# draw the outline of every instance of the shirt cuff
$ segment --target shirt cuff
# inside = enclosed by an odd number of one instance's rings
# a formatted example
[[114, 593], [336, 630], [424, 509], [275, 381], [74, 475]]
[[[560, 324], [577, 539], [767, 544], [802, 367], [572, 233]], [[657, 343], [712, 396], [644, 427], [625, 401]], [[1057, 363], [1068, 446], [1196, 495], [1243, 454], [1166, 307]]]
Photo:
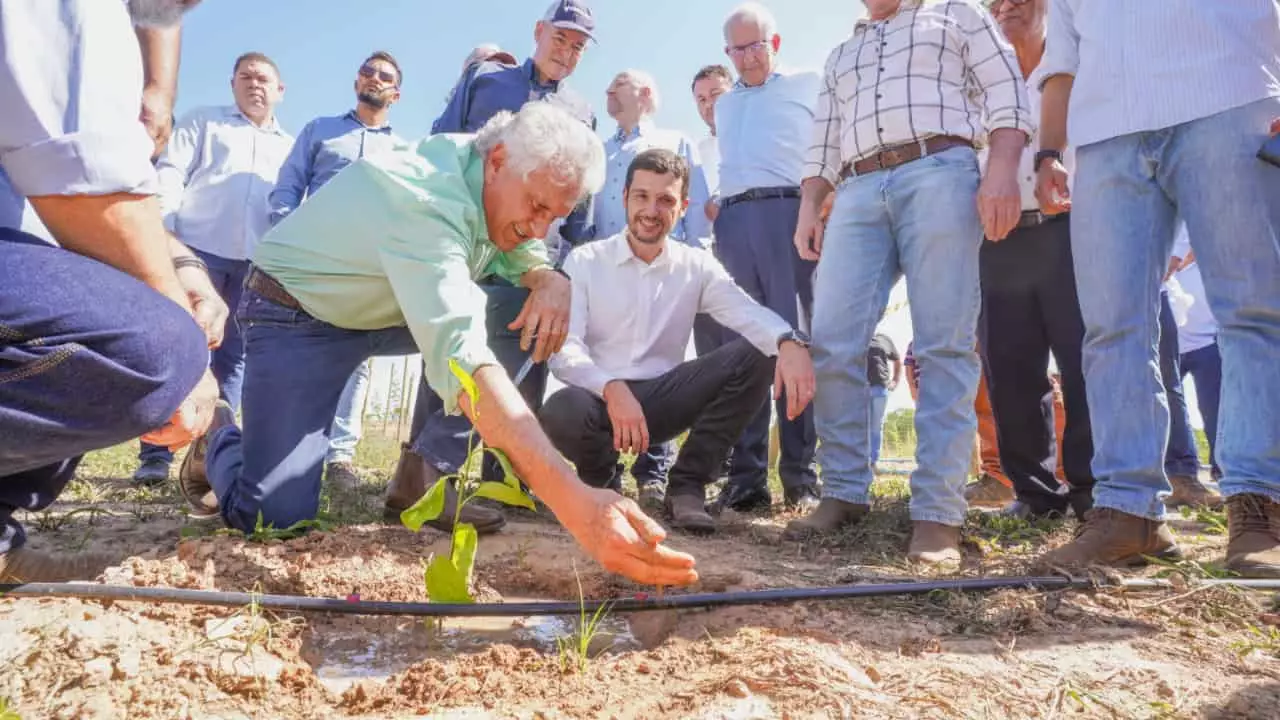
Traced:
[[149, 159], [155, 146], [139, 122], [126, 133], [100, 129], [66, 134], [6, 152], [3, 157], [4, 165], [16, 190], [23, 196], [76, 195], [105, 195], [119, 193], [154, 195], [159, 191], [156, 172]]

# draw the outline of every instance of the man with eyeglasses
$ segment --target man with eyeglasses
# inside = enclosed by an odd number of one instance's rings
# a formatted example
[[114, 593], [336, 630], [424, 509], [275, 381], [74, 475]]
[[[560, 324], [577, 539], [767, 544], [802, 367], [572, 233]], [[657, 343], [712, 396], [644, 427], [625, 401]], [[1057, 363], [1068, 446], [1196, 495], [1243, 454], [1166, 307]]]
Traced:
[[[597, 122], [589, 103], [565, 84], [573, 73], [596, 29], [590, 5], [584, 0], [556, 0], [534, 26], [535, 51], [523, 64], [515, 65], [498, 56], [468, 67], [458, 82], [443, 113], [433, 122], [432, 133], [474, 133], [501, 111], [515, 112], [535, 100], [558, 107], [594, 131]], [[468, 438], [474, 428], [464, 415], [447, 415], [438, 394], [430, 389], [423, 375], [411, 425], [412, 442], [403, 447], [385, 499], [386, 518], [394, 522], [402, 510], [416, 501], [440, 476], [455, 473], [467, 459]], [[527, 354], [532, 345], [531, 330], [542, 321], [561, 333], [554, 341], [561, 342], [567, 332], [570, 299], [568, 281], [558, 290], [550, 285], [537, 294], [492, 276], [479, 279], [488, 300], [486, 321], [492, 346], [503, 357]], [[592, 204], [589, 196], [568, 217], [551, 224], [546, 240], [553, 258], [563, 256], [567, 246], [584, 242], [589, 231]], [[545, 393], [546, 367], [540, 362], [520, 378], [519, 389], [526, 402], [536, 411]], [[490, 478], [501, 471], [495, 460], [487, 458], [485, 474]]]
[[[278, 224], [342, 170], [359, 159], [382, 152], [403, 141], [394, 134], [388, 120], [389, 109], [400, 99], [401, 70], [394, 57], [388, 53], [379, 51], [372, 54], [360, 65], [354, 84], [357, 102], [355, 108], [342, 115], [321, 117], [312, 120], [300, 132], [284, 165], [280, 171], [277, 184], [269, 197], [270, 225]], [[326, 472], [330, 480], [341, 487], [353, 487], [361, 483], [353, 465], [355, 449], [360, 439], [364, 401], [369, 381], [369, 365], [358, 366], [346, 385], [333, 422]]]
[[[1073, 541], [1041, 558], [1045, 566], [1127, 565], [1180, 554], [1163, 516], [1171, 489], [1163, 463], [1170, 427], [1169, 409], [1155, 368], [1160, 285], [1167, 270], [1179, 218], [1184, 221], [1218, 330], [1223, 379], [1216, 454], [1228, 507], [1227, 569], [1246, 576], [1280, 577], [1280, 423], [1275, 409], [1280, 387], [1280, 171], [1261, 149], [1280, 129], [1280, 2], [1275, 0], [1187, 1], [1124, 4], [1122, 23], [1115, 16], [1115, 3], [1098, 0], [1052, 0], [1044, 62], [1041, 143], [1037, 194], [1045, 213], [1071, 209], [1072, 247], [1085, 333], [1083, 356], [1094, 443], [1095, 506]], [[1076, 149], [1075, 184], [1069, 188], [1070, 171], [1057, 157], [1069, 136]]]
[[[869, 16], [857, 22], [850, 38], [835, 48], [828, 58], [808, 155], [795, 246], [803, 258], [819, 260], [814, 307], [814, 360], [821, 392], [814, 401], [824, 479], [823, 498], [816, 512], [787, 526], [788, 537], [838, 530], [863, 521], [871, 507], [870, 395], [865, 368], [867, 350], [894, 284], [904, 275], [910, 295], [915, 354], [922, 376], [916, 422], [918, 434], [917, 467], [910, 478], [912, 531], [907, 560], [924, 564], [959, 564], [960, 531], [967, 509], [963, 493], [977, 424], [974, 407], [981, 369], [975, 338], [980, 306], [979, 250], [983, 237], [1002, 242], [1019, 221], [1018, 163], [1033, 130], [1032, 111], [1013, 49], [1000, 34], [991, 15], [977, 1], [865, 0]], [[832, 191], [837, 194], [825, 227], [819, 211]], [[986, 170], [981, 170], [975, 146], [988, 144]]]
[[[817, 72], [781, 72], [776, 65], [781, 41], [772, 12], [758, 3], [747, 3], [734, 10], [724, 22], [725, 51], [738, 71], [739, 81], [716, 101], [714, 116], [720, 152], [720, 194], [708, 211], [714, 222], [715, 252], [734, 280], [755, 300], [776, 313], [795, 329], [807, 331], [813, 293], [811, 279], [815, 263], [799, 258], [792, 242], [799, 206], [801, 173], [806, 139], [812, 131], [813, 103], [820, 87]], [[773, 406], [764, 403], [733, 450], [729, 479], [715, 507], [746, 511], [770, 508], [772, 500], [768, 486], [768, 439]], [[809, 511], [817, 504], [817, 475], [813, 460], [816, 440], [811, 407], [793, 419], [786, 414], [787, 398], [776, 400], [781, 450], [779, 468], [787, 507]]]

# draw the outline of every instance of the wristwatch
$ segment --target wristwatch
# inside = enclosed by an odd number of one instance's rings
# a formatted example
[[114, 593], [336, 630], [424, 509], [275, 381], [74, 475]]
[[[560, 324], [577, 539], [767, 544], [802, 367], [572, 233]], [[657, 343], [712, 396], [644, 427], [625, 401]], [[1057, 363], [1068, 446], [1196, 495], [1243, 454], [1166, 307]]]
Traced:
[[1062, 158], [1062, 154], [1059, 150], [1043, 149], [1037, 152], [1034, 157], [1033, 171], [1038, 172], [1043, 161], [1050, 159], [1061, 162]]
[[809, 349], [812, 344], [811, 338], [805, 333], [798, 330], [793, 329], [779, 336], [777, 343], [779, 347], [785, 342], [790, 341], [795, 343], [805, 349]]

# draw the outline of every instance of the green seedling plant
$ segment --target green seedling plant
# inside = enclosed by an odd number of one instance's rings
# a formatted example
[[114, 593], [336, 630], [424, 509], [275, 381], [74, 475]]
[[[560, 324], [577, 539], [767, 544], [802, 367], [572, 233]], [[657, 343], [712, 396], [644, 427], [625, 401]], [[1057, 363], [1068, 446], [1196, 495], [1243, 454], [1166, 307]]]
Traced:
[[608, 602], [602, 603], [589, 618], [585, 608], [585, 600], [580, 577], [575, 564], [574, 573], [577, 584], [580, 608], [577, 626], [573, 631], [557, 637], [556, 642], [560, 667], [562, 672], [566, 672], [575, 666], [579, 674], [585, 674], [591, 660], [590, 651], [592, 644], [600, 629], [601, 623], [607, 615]]
[[11, 708], [7, 698], [0, 697], [0, 720], [22, 720], [17, 711]]
[[[523, 490], [507, 456], [499, 449], [485, 447], [484, 452], [494, 457], [501, 466], [504, 476], [502, 482], [482, 481], [480, 463], [466, 463], [460, 472], [442, 477], [416, 503], [401, 513], [402, 524], [417, 533], [423, 525], [439, 518], [443, 514], [449, 485], [456, 485], [457, 499], [454, 509], [450, 553], [446, 555], [433, 554], [423, 561], [425, 583], [429, 601], [435, 603], [474, 603], [471, 587], [478, 540], [477, 532], [473, 524], [460, 522], [463, 507], [476, 498], [485, 498], [513, 506], [536, 510], [533, 499]], [[449, 369], [459, 381], [470, 402], [474, 419], [479, 420], [479, 391], [472, 376], [454, 361], [450, 360]], [[474, 450], [475, 434], [474, 428], [468, 440], [468, 459]]]

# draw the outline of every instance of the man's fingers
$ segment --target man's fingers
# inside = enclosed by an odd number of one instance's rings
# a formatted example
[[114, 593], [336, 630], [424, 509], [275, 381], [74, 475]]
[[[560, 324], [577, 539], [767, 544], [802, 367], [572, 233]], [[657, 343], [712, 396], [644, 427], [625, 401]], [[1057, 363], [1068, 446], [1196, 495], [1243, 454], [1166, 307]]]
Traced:
[[778, 400], [782, 395], [785, 380], [784, 380], [780, 358], [775, 365], [775, 371], [773, 385], [773, 400]]
[[650, 436], [647, 426], [647, 422], [642, 419], [638, 425], [639, 439], [639, 444], [636, 451], [638, 453], [647, 451], [650, 445]]
[[529, 312], [529, 304], [526, 303], [522, 308], [521, 312], [518, 315], [508, 326], [508, 330], [518, 330], [525, 326], [526, 317]]
[[642, 542], [651, 546], [657, 546], [667, 538], [666, 530], [652, 518], [645, 514], [633, 501], [627, 500], [619, 505], [619, 509], [637, 534]]
[[697, 572], [691, 568], [680, 566], [657, 565], [629, 555], [613, 558], [605, 566], [607, 570], [621, 575], [639, 584], [650, 585], [685, 586], [696, 582], [698, 577]]

